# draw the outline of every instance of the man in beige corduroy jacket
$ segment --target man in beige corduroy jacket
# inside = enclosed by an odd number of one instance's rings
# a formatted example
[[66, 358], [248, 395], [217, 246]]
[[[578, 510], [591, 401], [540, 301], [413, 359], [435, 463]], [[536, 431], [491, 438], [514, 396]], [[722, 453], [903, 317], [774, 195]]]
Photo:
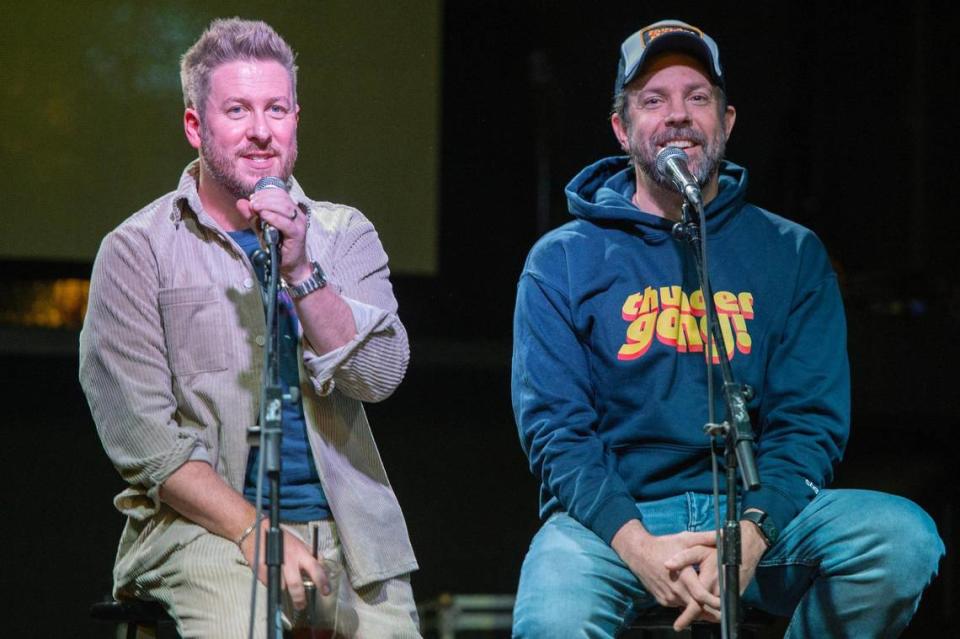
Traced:
[[[106, 453], [129, 485], [114, 501], [127, 518], [114, 567], [115, 596], [159, 600], [176, 620], [183, 637], [239, 637], [247, 634], [251, 589], [258, 589], [255, 636], [265, 634], [265, 568], [261, 549], [256, 583], [252, 569], [255, 543], [265, 535], [267, 521], [257, 521], [250, 496], [248, 428], [257, 421], [266, 333], [263, 290], [247, 249], [262, 221], [279, 230], [283, 299], [291, 316], [293, 377], [301, 395], [289, 409], [302, 417], [301, 444], [293, 465], [307, 467], [318, 499], [303, 511], [325, 515], [306, 521], [296, 517], [283, 527], [283, 578], [290, 620], [307, 605], [303, 579], [313, 580], [336, 617], [338, 636], [418, 637], [417, 616], [408, 574], [417, 568], [402, 514], [379, 457], [361, 402], [381, 401], [392, 393], [405, 375], [409, 354], [406, 332], [396, 313], [386, 256], [372, 224], [355, 208], [309, 199], [292, 175], [297, 153], [296, 71], [290, 46], [264, 22], [217, 19], [183, 57], [184, 131], [200, 158], [185, 168], [176, 189], [131, 216], [104, 239], [93, 269], [88, 310], [80, 340], [80, 377]], [[289, 187], [253, 191], [258, 179], [277, 177]]]

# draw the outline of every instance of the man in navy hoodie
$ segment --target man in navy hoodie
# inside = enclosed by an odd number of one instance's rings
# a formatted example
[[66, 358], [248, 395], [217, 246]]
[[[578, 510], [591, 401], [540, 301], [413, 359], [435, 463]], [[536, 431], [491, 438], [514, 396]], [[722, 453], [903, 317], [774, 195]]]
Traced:
[[[709, 440], [702, 430], [708, 420], [706, 360], [728, 359], [736, 379], [756, 391], [748, 405], [762, 487], [740, 496], [742, 559], [740, 582], [746, 604], [791, 618], [787, 637], [893, 637], [907, 625], [936, 570], [944, 548], [930, 517], [909, 500], [879, 492], [828, 489], [849, 432], [849, 376], [844, 313], [836, 278], [822, 244], [811, 231], [746, 202], [747, 170], [722, 158], [737, 113], [727, 104], [716, 42], [694, 26], [669, 19], [643, 28], [623, 42], [611, 122], [625, 156], [604, 159], [584, 169], [565, 189], [574, 220], [544, 236], [531, 251], [518, 284], [513, 357], [513, 404], [522, 445], [541, 484], [541, 526], [524, 561], [514, 615], [515, 637], [612, 637], [642, 610], [658, 604], [678, 608], [677, 631], [700, 619], [718, 621], [720, 604]], [[681, 194], [655, 170], [656, 154], [666, 146], [682, 147], [703, 195], [710, 252], [709, 273], [723, 339], [708, 353], [704, 300], [687, 246], [670, 236], [681, 210]], [[719, 396], [714, 399], [718, 416], [726, 413]], [[719, 388], [719, 371], [710, 368]]]

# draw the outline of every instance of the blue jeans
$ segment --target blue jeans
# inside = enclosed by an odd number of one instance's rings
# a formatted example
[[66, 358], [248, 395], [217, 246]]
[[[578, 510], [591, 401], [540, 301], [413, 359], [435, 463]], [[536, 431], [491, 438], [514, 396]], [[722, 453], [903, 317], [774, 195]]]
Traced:
[[[746, 605], [791, 618], [785, 638], [858, 637], [898, 637], [916, 611], [922, 592], [934, 577], [945, 548], [930, 517], [912, 501], [892, 495], [864, 490], [823, 490], [781, 533], [780, 540], [765, 553], [742, 599]], [[608, 544], [565, 513], [556, 513], [547, 520], [533, 539], [522, 568], [514, 614], [514, 636], [528, 638], [577, 637], [613, 637], [644, 609], [658, 604]], [[658, 501], [637, 504], [645, 527], [654, 535], [714, 529], [713, 498], [709, 495], [690, 493]]]

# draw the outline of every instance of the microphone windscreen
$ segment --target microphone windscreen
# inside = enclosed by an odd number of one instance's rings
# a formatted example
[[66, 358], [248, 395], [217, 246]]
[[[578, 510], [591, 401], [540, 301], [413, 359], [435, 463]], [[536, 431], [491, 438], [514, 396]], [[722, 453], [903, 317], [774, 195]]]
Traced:
[[265, 189], [276, 188], [287, 190], [287, 185], [285, 181], [273, 176], [268, 176], [259, 179], [256, 183], [254, 189], [254, 193]]
[[668, 162], [673, 159], [681, 160], [685, 165], [688, 161], [688, 157], [684, 150], [680, 148], [672, 146], [664, 147], [657, 155], [656, 160], [656, 169], [659, 175], [671, 180], [672, 176], [668, 170]]

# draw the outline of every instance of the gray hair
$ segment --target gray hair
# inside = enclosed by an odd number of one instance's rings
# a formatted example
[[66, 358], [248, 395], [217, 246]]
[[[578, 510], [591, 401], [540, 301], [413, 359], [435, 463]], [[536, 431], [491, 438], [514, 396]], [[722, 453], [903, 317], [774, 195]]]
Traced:
[[209, 93], [210, 77], [213, 70], [223, 64], [240, 60], [270, 60], [280, 63], [290, 74], [294, 102], [296, 102], [296, 90], [297, 68], [294, 62], [295, 54], [287, 43], [266, 22], [245, 20], [234, 18], [214, 20], [195, 43], [182, 55], [180, 74], [185, 108], [196, 108], [203, 115], [206, 99]]

